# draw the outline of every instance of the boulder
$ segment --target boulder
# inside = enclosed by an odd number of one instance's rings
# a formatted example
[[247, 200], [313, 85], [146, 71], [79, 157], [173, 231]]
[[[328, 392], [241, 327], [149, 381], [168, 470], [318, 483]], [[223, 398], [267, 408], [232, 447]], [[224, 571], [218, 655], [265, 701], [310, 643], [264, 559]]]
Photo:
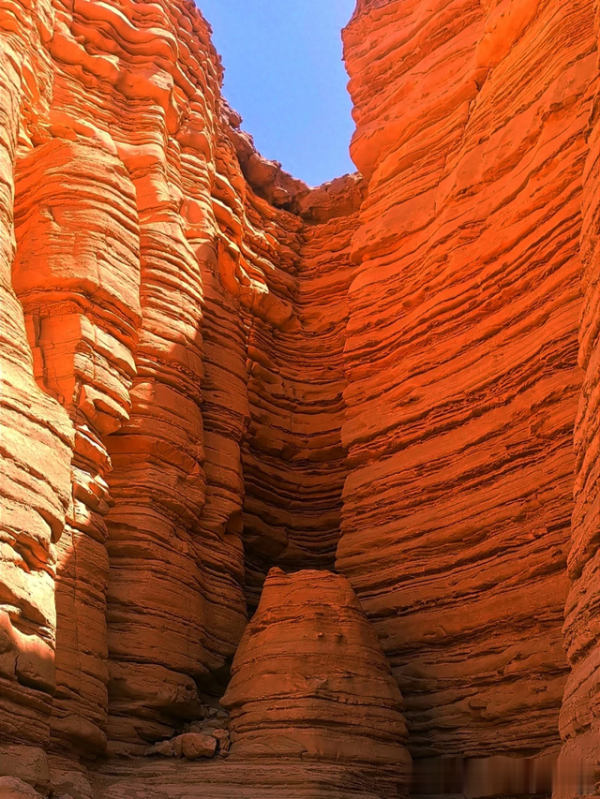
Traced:
[[22, 780], [15, 777], [0, 777], [0, 799], [41, 799], [41, 795], [30, 785]]

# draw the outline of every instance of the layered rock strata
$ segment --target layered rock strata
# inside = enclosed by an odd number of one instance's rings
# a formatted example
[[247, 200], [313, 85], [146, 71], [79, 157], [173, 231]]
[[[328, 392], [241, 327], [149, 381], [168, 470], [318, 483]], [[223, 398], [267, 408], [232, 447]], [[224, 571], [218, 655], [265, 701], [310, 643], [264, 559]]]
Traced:
[[[564, 743], [559, 764], [557, 796], [571, 795], [582, 788], [592, 794], [594, 783], [600, 783], [600, 629], [598, 625], [598, 612], [600, 608], [600, 257], [598, 232], [600, 228], [600, 127], [598, 123], [598, 106], [600, 98], [596, 91], [588, 136], [589, 152], [584, 172], [583, 223], [581, 236], [583, 303], [579, 334], [579, 364], [585, 375], [577, 413], [574, 438], [576, 461], [574, 496], [575, 503], [572, 520], [572, 541], [568, 561], [568, 570], [571, 586], [566, 605], [564, 630], [566, 647], [571, 667], [565, 690], [560, 717], [560, 728]], [[596, 21], [596, 35], [598, 31], [598, 15]]]
[[[52, 4], [11, 3], [3, 11], [6, 127], [5, 272], [8, 364], [4, 386], [8, 459], [15, 488], [2, 491], [11, 504], [6, 521], [7, 571], [3, 579], [9, 704], [7, 741], [40, 743], [57, 751], [90, 756], [137, 751], [173, 733], [200, 713], [198, 690], [223, 693], [231, 660], [246, 621], [245, 588], [259, 587], [270, 564], [260, 560], [256, 578], [246, 581], [242, 537], [242, 504], [246, 493], [250, 516], [266, 489], [251, 474], [291, 468], [282, 522], [297, 564], [306, 552], [310, 562], [334, 562], [345, 460], [340, 444], [343, 378], [341, 371], [350, 228], [345, 219], [357, 211], [360, 195], [357, 179], [343, 180], [314, 194], [256, 153], [237, 116], [220, 98], [221, 69], [203, 19], [187, 0], [149, 6], [127, 1], [100, 3], [57, 1]], [[242, 467], [241, 445], [261, 451], [261, 426], [274, 430], [280, 418], [284, 445]], [[283, 391], [268, 403], [258, 373], [272, 362], [275, 377], [283, 357], [290, 363]], [[297, 476], [303, 474], [316, 505], [307, 520], [303, 500], [288, 509]], [[279, 510], [260, 509], [259, 535], [248, 524], [247, 553]], [[305, 405], [303, 425], [293, 419], [295, 400]], [[318, 304], [332, 304], [328, 319], [318, 319]], [[301, 349], [308, 350], [302, 365], [293, 362]]]
[[42, 126], [48, 111], [52, 69], [47, 47], [52, 34], [53, 18], [51, 2], [42, 0], [25, 4], [2, 4], [0, 10], [0, 298], [1, 312], [0, 340], [1, 378], [1, 444], [2, 462], [0, 528], [0, 743], [39, 747], [49, 746], [49, 722], [55, 685], [56, 612], [55, 603], [56, 543], [60, 538], [72, 501], [70, 467], [75, 435], [67, 414], [58, 401], [39, 387], [34, 378], [34, 359], [28, 342], [24, 314], [12, 284], [11, 267], [16, 248], [13, 212], [15, 189], [15, 167], [19, 155], [29, 152], [42, 135]]
[[296, 259], [289, 270], [294, 277], [292, 300], [295, 318], [284, 329], [256, 323], [251, 333], [249, 351], [251, 358], [249, 373], [250, 420], [244, 454], [245, 499], [243, 517], [247, 596], [251, 609], [256, 607], [264, 578], [273, 563], [290, 570], [307, 567], [332, 568], [339, 536], [342, 502], [342, 490], [347, 472], [341, 433], [345, 410], [344, 393], [346, 386], [343, 355], [347, 317], [347, 293], [354, 267], [350, 259], [350, 241], [357, 224], [363, 185], [358, 176], [347, 176], [297, 199], [294, 209], [302, 219]]
[[[556, 795], [598, 792], [599, 584], [598, 41], [597, 0], [360, 0], [344, 38], [357, 128], [351, 151], [360, 173], [311, 190], [260, 156], [219, 92], [223, 72], [206, 23], [191, 0], [0, 0], [0, 243], [1, 363], [0, 770], [44, 793], [91, 795], [84, 765], [107, 754], [142, 754], [152, 743], [174, 739], [202, 715], [202, 697], [231, 703], [235, 744], [231, 763], [112, 765], [98, 777], [99, 792], [115, 797], [151, 787], [157, 796], [194, 795], [199, 782], [219, 797], [238, 795], [246, 784], [261, 795], [378, 797], [406, 791], [403, 722], [376, 635], [405, 698], [409, 747], [417, 759], [414, 792], [476, 795], [547, 794], [562, 735]], [[290, 571], [337, 568], [345, 577], [312, 572], [266, 579], [272, 565]], [[230, 665], [249, 616], [261, 604], [238, 652], [230, 684]], [[340, 624], [348, 641], [335, 656]]]
[[232, 678], [222, 703], [231, 710], [230, 731], [233, 743], [227, 761], [172, 765], [169, 761], [154, 759], [134, 768], [109, 762], [93, 779], [97, 799], [119, 799], [150, 790], [156, 799], [195, 797], [200, 785], [205, 799], [223, 799], [236, 796], [311, 799], [346, 797], [360, 799], [406, 796], [410, 780], [410, 759], [406, 747], [406, 728], [402, 714], [402, 699], [374, 632], [345, 577], [322, 571], [303, 571], [288, 575], [276, 567], [268, 575], [257, 611], [244, 634], [233, 663]]
[[57, 545], [57, 581], [56, 588], [57, 644], [56, 653], [57, 691], [54, 698], [52, 728], [58, 741], [64, 739], [78, 747], [104, 750], [107, 696], [106, 605], [108, 570], [106, 517], [110, 501], [106, 477], [111, 466], [103, 439], [127, 420], [130, 407], [129, 390], [136, 370], [132, 354], [139, 317], [139, 263], [137, 217], [134, 191], [125, 169], [115, 157], [78, 142], [53, 139], [31, 151], [18, 162], [15, 210], [17, 253], [13, 266], [13, 284], [24, 309], [34, 360], [34, 374], [39, 384], [68, 410], [76, 436], [72, 462], [73, 510]]
[[402, 699], [373, 629], [367, 620], [346, 578], [326, 571], [303, 571], [288, 575], [274, 567], [266, 580], [257, 611], [245, 632], [233, 662], [232, 679], [221, 702], [231, 713], [232, 756], [252, 759], [278, 756], [305, 761], [316, 760], [348, 763], [348, 770], [365, 771], [367, 784], [371, 780], [381, 793], [387, 781], [389, 796], [401, 795], [407, 790], [410, 772], [410, 758], [405, 748], [406, 728], [402, 714]]
[[381, 640], [406, 700], [411, 752], [417, 757], [525, 756], [554, 749], [559, 742], [557, 721], [567, 673], [561, 630], [567, 587], [566, 563], [573, 506], [573, 428], [583, 380], [577, 361], [581, 277], [580, 232], [587, 127], [597, 80], [594, 2], [424, 2], [362, 3], [344, 35], [357, 130], [350, 151], [369, 183], [352, 249], [358, 266], [350, 290], [346, 351], [346, 419], [341, 433], [351, 471], [345, 485], [342, 530], [336, 564], [349, 578]]
[[111, 760], [95, 774], [93, 781], [94, 799], [126, 799], [137, 793], [142, 796], [150, 791], [153, 799], [197, 799], [200, 785], [203, 799], [280, 799], [284, 797], [295, 799], [380, 799], [399, 794], [389, 793], [389, 786], [384, 781], [383, 790], [371, 789], [362, 774], [344, 764], [294, 761], [277, 759], [256, 761], [240, 760], [230, 757], [225, 763], [212, 761], [204, 763], [175, 763], [170, 759], [133, 765]]

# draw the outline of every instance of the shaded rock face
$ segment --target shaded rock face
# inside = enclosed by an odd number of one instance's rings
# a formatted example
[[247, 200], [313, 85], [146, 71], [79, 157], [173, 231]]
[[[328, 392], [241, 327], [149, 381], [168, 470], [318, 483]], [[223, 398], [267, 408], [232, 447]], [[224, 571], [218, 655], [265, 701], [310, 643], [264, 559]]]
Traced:
[[356, 177], [347, 177], [315, 191], [298, 202], [304, 222], [300, 237], [293, 298], [295, 311], [293, 322], [283, 330], [264, 324], [255, 324], [248, 349], [254, 359], [249, 375], [250, 420], [243, 453], [245, 496], [242, 521], [246, 566], [246, 592], [251, 611], [255, 609], [264, 577], [274, 563], [286, 569], [333, 567], [340, 530], [343, 485], [347, 475], [346, 454], [340, 439], [345, 410], [344, 393], [347, 387], [344, 369], [345, 330], [348, 318], [347, 293], [354, 267], [350, 258], [352, 234], [356, 228], [364, 183]]
[[[259, 155], [220, 93], [222, 69], [205, 20], [191, 0], [5, 0], [0, 3], [0, 309], [1, 409], [0, 620], [0, 772], [5, 790], [92, 796], [85, 765], [112, 755], [138, 755], [188, 734], [203, 734], [203, 708], [224, 696], [233, 713], [231, 756], [207, 765], [144, 764], [144, 781], [163, 796], [190, 795], [203, 780], [221, 798], [252, 784], [261, 795], [387, 796], [407, 791], [406, 746], [416, 760], [414, 792], [475, 795], [548, 794], [556, 759], [556, 795], [593, 794], [600, 757], [599, 507], [598, 0], [360, 0], [343, 37], [357, 129], [350, 150], [360, 173], [311, 190]], [[106, 796], [133, 795], [132, 765], [101, 778]], [[405, 698], [406, 740], [397, 685]]]

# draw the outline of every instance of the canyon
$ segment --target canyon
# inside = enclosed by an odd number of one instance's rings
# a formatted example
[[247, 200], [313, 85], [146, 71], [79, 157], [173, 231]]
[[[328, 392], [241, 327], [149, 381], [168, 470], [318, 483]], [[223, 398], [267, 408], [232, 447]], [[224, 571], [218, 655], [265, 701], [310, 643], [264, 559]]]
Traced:
[[223, 68], [201, 9], [191, 0], [0, 0], [0, 797], [7, 799], [196, 799], [350, 797], [570, 797], [600, 794], [600, 1], [589, 0], [360, 0], [342, 36], [356, 131], [349, 148], [358, 172], [312, 189], [260, 155], [222, 94]]

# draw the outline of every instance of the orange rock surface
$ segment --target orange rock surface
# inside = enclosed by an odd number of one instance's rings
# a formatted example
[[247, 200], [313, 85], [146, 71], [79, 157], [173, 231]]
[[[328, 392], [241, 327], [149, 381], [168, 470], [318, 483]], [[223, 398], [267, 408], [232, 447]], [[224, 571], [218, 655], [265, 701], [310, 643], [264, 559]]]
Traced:
[[346, 29], [345, 40], [357, 128], [351, 149], [356, 165], [370, 181], [352, 248], [358, 268], [350, 289], [346, 351], [347, 413], [341, 436], [350, 461], [336, 565], [350, 580], [378, 632], [406, 699], [411, 751], [416, 756], [484, 757], [499, 753], [521, 754], [556, 747], [559, 741], [557, 720], [567, 673], [561, 630], [568, 583], [566, 565], [573, 505], [573, 427], [583, 379], [577, 363], [577, 340], [581, 309], [581, 209], [588, 126], [597, 76], [592, 3], [455, 1], [426, 3], [401, 1], [369, 6]]
[[378, 779], [383, 782], [383, 771], [391, 766], [391, 785], [399, 784], [402, 774], [409, 774], [410, 759], [403, 745], [406, 735], [401, 696], [375, 634], [345, 577], [324, 571], [303, 571], [287, 575], [277, 568], [269, 572], [257, 611], [246, 630], [233, 661], [232, 678], [221, 704], [231, 712], [232, 752], [239, 757], [299, 756], [303, 759], [346, 760], [355, 767], [378, 765]]
[[290, 268], [293, 278], [291, 299], [294, 316], [283, 330], [268, 324], [256, 323], [251, 334], [248, 350], [253, 362], [249, 374], [250, 421], [244, 451], [245, 498], [242, 521], [246, 564], [246, 588], [250, 607], [255, 609], [265, 574], [274, 563], [291, 570], [305, 567], [332, 568], [340, 532], [343, 487], [347, 472], [345, 452], [340, 441], [345, 408], [343, 393], [347, 386], [344, 370], [345, 329], [348, 317], [347, 290], [354, 270], [350, 258], [351, 235], [356, 227], [363, 186], [356, 176], [348, 176], [317, 189], [299, 201], [299, 212], [303, 223], [295, 243], [297, 254]]
[[[221, 94], [222, 66], [210, 40], [210, 27], [192, 0], [0, 0], [0, 501], [0, 778], [5, 791], [78, 799], [129, 797], [150, 787], [157, 799], [202, 796], [389, 797], [409, 790], [407, 749], [414, 759], [412, 792], [419, 795], [549, 795], [571, 797], [600, 791], [600, 477], [599, 0], [360, 0], [343, 36], [356, 128], [350, 151], [359, 172], [312, 190], [262, 157]], [[183, 765], [141, 758], [152, 745], [198, 732], [222, 700], [231, 711], [232, 755]]]
[[1, 325], [0, 329], [2, 470], [1, 486], [0, 645], [0, 742], [47, 747], [55, 681], [56, 610], [55, 597], [56, 543], [60, 540], [72, 502], [70, 468], [74, 445], [74, 431], [65, 408], [34, 381], [34, 358], [26, 331], [25, 315], [12, 283], [11, 269], [16, 250], [14, 216], [15, 174], [19, 153], [32, 148], [48, 113], [52, 68], [47, 50], [53, 27], [52, 6], [49, 2], [3, 5], [0, 9], [0, 172], [0, 225]]
[[[597, 118], [599, 95], [596, 87], [593, 111], [587, 136], [588, 152], [585, 166], [582, 202], [582, 228], [580, 244], [583, 265], [582, 280], [583, 305], [579, 328], [579, 365], [583, 374], [583, 384], [576, 417], [574, 442], [576, 458], [572, 526], [572, 541], [568, 559], [568, 573], [571, 584], [565, 610], [564, 637], [571, 670], [567, 679], [560, 717], [560, 729], [564, 744], [559, 765], [559, 795], [572, 795], [574, 778], [583, 773], [588, 791], [597, 779], [600, 760], [600, 629], [598, 625], [598, 611], [600, 600], [600, 255], [598, 234], [600, 222], [600, 129]], [[596, 36], [600, 18], [596, 15]]]

